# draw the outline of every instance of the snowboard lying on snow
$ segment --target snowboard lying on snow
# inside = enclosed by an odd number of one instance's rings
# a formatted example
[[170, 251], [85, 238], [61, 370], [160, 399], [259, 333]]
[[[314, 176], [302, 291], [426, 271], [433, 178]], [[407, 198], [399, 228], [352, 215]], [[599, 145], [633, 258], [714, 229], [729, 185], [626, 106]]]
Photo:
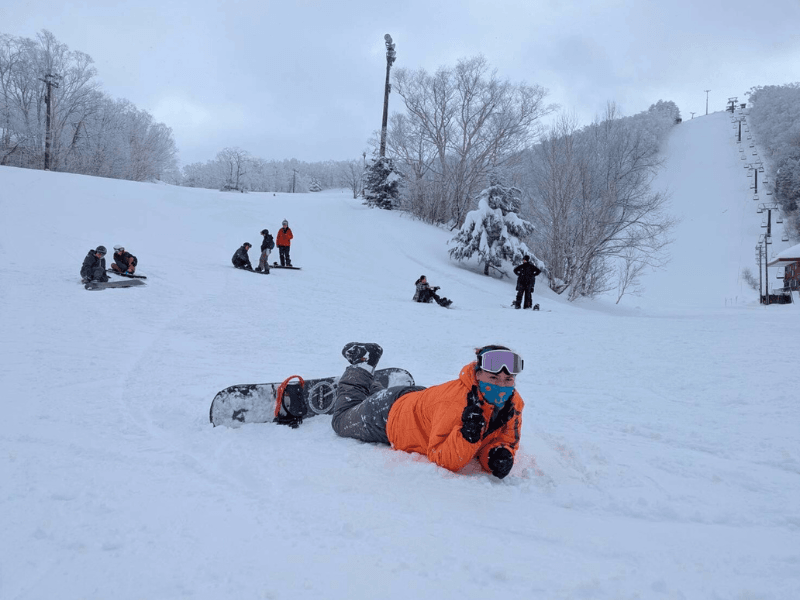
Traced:
[[127, 280], [102, 282], [98, 281], [91, 281], [85, 284], [85, 289], [90, 290], [104, 290], [110, 288], [126, 288], [146, 285], [145, 282], [140, 279], [125, 279]]
[[235, 269], [249, 272], [259, 274], [263, 274], [265, 275], [269, 274], [269, 270], [263, 272], [261, 271], [257, 271], [254, 269], [249, 269], [242, 267], [234, 267]]
[[[210, 421], [214, 426], [221, 425], [237, 427], [245, 423], [264, 423], [276, 421], [276, 406], [279, 393], [282, 387], [286, 390], [284, 394], [294, 401], [304, 400], [307, 410], [300, 420], [320, 414], [331, 414], [333, 407], [339, 377], [304, 380], [301, 387], [299, 383], [299, 376], [294, 376], [283, 382], [255, 384], [242, 384], [229, 387], [217, 393], [212, 402], [210, 410]], [[411, 374], [402, 368], [386, 368], [375, 371], [375, 381], [387, 388], [397, 386], [411, 386], [415, 383]]]
[[289, 265], [285, 266], [278, 264], [280, 263], [274, 262], [271, 266], [271, 268], [285, 269], [298, 270], [302, 270], [300, 269], [302, 268]]
[[116, 271], [112, 269], [107, 269], [107, 272], [115, 275], [127, 278], [142, 279], [147, 279], [147, 277], [143, 275], [136, 274], [122, 273]]

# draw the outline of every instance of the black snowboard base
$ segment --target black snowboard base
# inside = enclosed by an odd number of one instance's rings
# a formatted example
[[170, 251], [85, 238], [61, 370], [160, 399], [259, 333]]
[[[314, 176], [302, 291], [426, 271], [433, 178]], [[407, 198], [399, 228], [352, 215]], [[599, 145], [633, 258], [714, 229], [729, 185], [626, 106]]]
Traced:
[[[245, 423], [272, 423], [275, 417], [275, 409], [278, 389], [282, 382], [271, 383], [234, 385], [218, 392], [212, 402], [210, 409], [210, 421], [214, 426], [223, 425], [230, 427], [238, 427]], [[322, 414], [330, 414], [333, 410], [339, 376], [326, 378], [305, 380], [302, 392], [308, 409], [305, 419]], [[398, 367], [376, 370], [374, 380], [386, 388], [397, 386], [411, 386], [415, 383], [411, 373]]]
[[234, 267], [235, 269], [258, 274], [266, 275], [270, 274], [268, 269], [266, 272], [258, 271], [257, 271], [253, 269], [249, 269], [241, 267]]
[[133, 274], [121, 273], [116, 271], [112, 269], [107, 269], [107, 272], [116, 275], [123, 277], [137, 279], [147, 279], [147, 277], [143, 275]]
[[300, 267], [288, 266], [283, 266], [276, 262], [274, 262], [271, 266], [271, 268], [287, 269], [296, 270], [301, 270], [301, 268]]
[[140, 279], [128, 279], [130, 280], [104, 282], [96, 281], [91, 281], [85, 284], [85, 289], [90, 290], [104, 290], [110, 288], [124, 288], [142, 286], [147, 285]]

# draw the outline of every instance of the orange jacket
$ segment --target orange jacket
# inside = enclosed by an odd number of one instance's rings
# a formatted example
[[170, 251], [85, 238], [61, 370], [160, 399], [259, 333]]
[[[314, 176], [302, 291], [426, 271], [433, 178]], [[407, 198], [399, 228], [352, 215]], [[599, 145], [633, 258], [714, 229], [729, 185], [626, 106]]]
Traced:
[[291, 229], [287, 227], [286, 229], [282, 228], [278, 230], [276, 241], [276, 246], [290, 246], [290, 242], [293, 236]]
[[519, 443], [524, 402], [516, 389], [510, 401], [514, 403], [512, 414], [506, 423], [490, 433], [486, 433], [493, 409], [492, 405], [482, 400], [481, 404], [487, 425], [481, 440], [473, 444], [466, 441], [460, 431], [462, 424], [462, 413], [467, 403], [467, 394], [477, 383], [475, 376], [475, 362], [463, 367], [458, 379], [423, 390], [402, 395], [391, 408], [386, 428], [389, 441], [394, 449], [423, 454], [436, 464], [455, 472], [461, 470], [476, 454], [483, 469], [489, 472], [488, 453], [493, 447], [506, 446], [514, 456]]

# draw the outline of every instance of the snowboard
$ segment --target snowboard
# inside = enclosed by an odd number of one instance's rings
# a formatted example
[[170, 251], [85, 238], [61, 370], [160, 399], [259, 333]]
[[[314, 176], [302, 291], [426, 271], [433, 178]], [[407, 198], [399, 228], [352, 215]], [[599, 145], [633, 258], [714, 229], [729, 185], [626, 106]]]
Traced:
[[[210, 421], [214, 426], [223, 425], [230, 427], [238, 427], [245, 423], [261, 423], [274, 422], [275, 410], [278, 389], [283, 382], [271, 383], [234, 385], [218, 392], [212, 402], [210, 409]], [[306, 418], [321, 414], [328, 414], [332, 413], [339, 376], [304, 380], [303, 397], [308, 407]], [[415, 384], [413, 377], [408, 371], [400, 368], [384, 368], [376, 371], [374, 375], [376, 381], [386, 388], [397, 386], [411, 386]]]
[[271, 266], [271, 268], [288, 269], [294, 270], [298, 270], [302, 269], [300, 267], [288, 266], [283, 266], [276, 262], [274, 262]]
[[265, 272], [257, 271], [253, 269], [249, 269], [237, 267], [232, 267], [238, 270], [259, 274], [265, 275], [269, 274], [269, 270]]
[[95, 281], [91, 281], [85, 284], [85, 289], [90, 290], [104, 290], [110, 288], [126, 288], [147, 285], [140, 279], [132, 279], [128, 280], [103, 282]]
[[146, 279], [147, 277], [143, 275], [120, 273], [111, 269], [107, 269], [107, 272], [116, 275], [123, 277], [137, 279]]

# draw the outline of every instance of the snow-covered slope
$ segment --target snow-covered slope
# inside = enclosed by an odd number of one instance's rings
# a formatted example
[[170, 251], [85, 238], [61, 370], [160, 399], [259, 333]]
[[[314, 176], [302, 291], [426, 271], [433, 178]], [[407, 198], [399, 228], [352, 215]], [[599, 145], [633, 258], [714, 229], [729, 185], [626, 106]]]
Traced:
[[[367, 209], [344, 193], [239, 195], [4, 168], [0, 169], [0, 362], [3, 426], [0, 430], [0, 599], [102, 598], [595, 598], [791, 598], [800, 587], [800, 455], [797, 444], [800, 412], [788, 373], [800, 347], [797, 310], [744, 303], [725, 308], [725, 298], [739, 291], [712, 263], [717, 248], [752, 244], [739, 216], [727, 218], [714, 190], [722, 188], [728, 142], [715, 122], [725, 114], [695, 120], [677, 128], [670, 146], [674, 211], [706, 221], [702, 228], [685, 219], [674, 248], [675, 262], [652, 290], [659, 302], [638, 310], [596, 302], [566, 303], [539, 284], [534, 297], [550, 313], [507, 310], [515, 287], [447, 259], [448, 233], [394, 213]], [[521, 450], [511, 475], [501, 482], [469, 466], [459, 475], [438, 468], [421, 457], [335, 437], [326, 417], [315, 417], [296, 429], [252, 424], [233, 431], [208, 425], [208, 408], [215, 391], [234, 383], [277, 381], [296, 373], [311, 377], [342, 372], [341, 346], [351, 340], [378, 341], [386, 349], [381, 365], [407, 367], [424, 386], [453, 379], [476, 346], [497, 341], [517, 349], [527, 359], [517, 384], [526, 403]], [[123, 244], [138, 256], [147, 287], [87, 293], [77, 280], [85, 252], [97, 245]], [[286, 217], [294, 230], [293, 261], [304, 269], [259, 276], [231, 269], [230, 256], [244, 240], [258, 245], [260, 229], [276, 230]], [[453, 310], [411, 302], [414, 281], [422, 273], [454, 301]], [[702, 176], [681, 161], [704, 147], [717, 158]], [[705, 259], [681, 263], [696, 250]]]

